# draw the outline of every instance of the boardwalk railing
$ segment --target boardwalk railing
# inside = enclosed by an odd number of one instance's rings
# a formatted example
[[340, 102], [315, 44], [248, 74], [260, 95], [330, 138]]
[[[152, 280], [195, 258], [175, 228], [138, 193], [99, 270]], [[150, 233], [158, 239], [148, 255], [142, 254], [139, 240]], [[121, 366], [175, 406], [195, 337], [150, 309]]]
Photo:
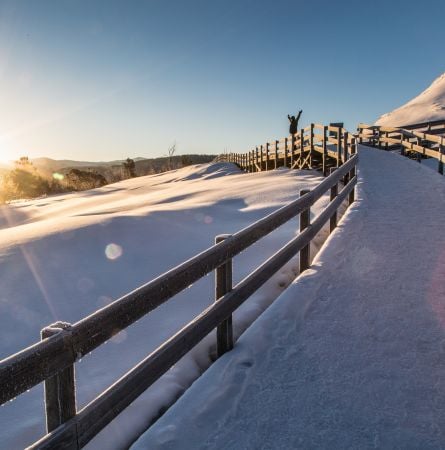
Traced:
[[346, 159], [348, 154], [356, 154], [356, 137], [343, 128], [338, 126], [315, 124], [311, 124], [295, 134], [281, 139], [265, 143], [246, 153], [228, 153], [218, 156], [217, 161], [235, 162], [243, 171], [252, 172], [275, 169], [279, 167], [289, 167], [298, 169], [320, 167], [326, 176], [330, 167], [339, 167]]
[[[299, 198], [231, 236], [226, 235], [218, 237], [215, 245], [98, 311], [74, 324], [58, 322], [42, 330], [41, 341], [7, 358], [0, 362], [0, 404], [4, 403], [40, 383], [45, 382], [45, 402], [47, 434], [29, 448], [36, 449], [78, 449], [83, 447], [101, 430], [190, 350], [213, 330], [217, 328], [217, 354], [221, 355], [233, 347], [231, 314], [275, 273], [295, 255], [300, 254], [300, 272], [310, 266], [309, 244], [328, 220], [332, 231], [336, 225], [337, 210], [345, 199], [351, 204], [354, 200], [354, 188], [357, 182], [356, 169], [358, 158], [356, 154], [344, 153], [341, 166], [337, 168], [312, 191], [302, 191]], [[136, 321], [212, 271], [216, 271], [216, 301], [209, 307], [82, 409], [76, 411], [75, 378], [74, 364], [78, 360]], [[300, 233], [240, 282], [232, 287], [232, 258], [297, 215], [300, 215]], [[330, 203], [311, 223], [310, 218], [310, 207], [327, 192], [330, 192]], [[311, 148], [320, 145], [312, 138]], [[325, 136], [330, 129], [323, 128]], [[339, 192], [338, 185], [343, 187]]]
[[445, 137], [438, 134], [432, 134], [416, 130], [425, 129], [429, 129], [435, 132], [445, 132], [444, 126], [444, 121], [424, 123], [415, 125], [411, 125], [410, 129], [381, 126], [373, 126], [362, 123], [358, 125], [358, 136], [359, 143], [388, 150], [395, 149], [400, 149], [402, 155], [413, 156], [420, 162], [422, 157], [427, 157], [436, 159], [438, 172], [443, 175], [444, 173], [445, 151]]

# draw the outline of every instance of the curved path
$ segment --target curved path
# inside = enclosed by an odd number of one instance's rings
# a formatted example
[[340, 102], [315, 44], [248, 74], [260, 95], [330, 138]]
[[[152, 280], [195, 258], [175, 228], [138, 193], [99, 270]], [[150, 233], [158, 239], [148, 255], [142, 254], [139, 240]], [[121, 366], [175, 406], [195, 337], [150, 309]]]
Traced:
[[445, 185], [443, 177], [416, 163], [391, 153], [361, 147], [358, 199], [329, 239], [310, 270], [306, 271], [251, 327], [240, 339], [234, 350], [216, 362], [157, 423], [134, 444], [133, 449], [157, 448], [174, 449], [333, 449], [360, 448], [445, 449]]

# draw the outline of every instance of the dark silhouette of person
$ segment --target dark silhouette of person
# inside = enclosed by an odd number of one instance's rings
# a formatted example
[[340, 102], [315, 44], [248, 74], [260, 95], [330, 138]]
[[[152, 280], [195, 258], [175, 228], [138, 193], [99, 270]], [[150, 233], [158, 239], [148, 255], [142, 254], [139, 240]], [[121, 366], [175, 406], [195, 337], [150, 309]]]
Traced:
[[287, 116], [290, 122], [289, 131], [290, 134], [294, 134], [298, 132], [298, 124], [300, 117], [302, 113], [302, 110], [300, 110], [296, 118], [294, 117], [296, 116]]

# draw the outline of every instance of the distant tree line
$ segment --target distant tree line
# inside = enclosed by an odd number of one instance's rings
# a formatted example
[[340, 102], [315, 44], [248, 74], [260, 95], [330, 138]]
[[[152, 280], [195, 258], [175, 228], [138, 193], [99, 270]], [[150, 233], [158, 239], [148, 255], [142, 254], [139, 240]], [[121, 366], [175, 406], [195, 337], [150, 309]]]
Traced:
[[175, 144], [169, 150], [168, 156], [158, 158], [134, 160], [128, 157], [121, 165], [106, 165], [89, 168], [66, 167], [57, 172], [43, 173], [44, 171], [36, 168], [29, 158], [25, 156], [16, 161], [12, 170], [4, 172], [0, 179], [0, 204], [17, 199], [27, 199], [66, 192], [87, 190], [101, 187], [107, 184], [139, 176], [160, 173], [190, 165], [210, 162], [215, 155], [174, 155]]

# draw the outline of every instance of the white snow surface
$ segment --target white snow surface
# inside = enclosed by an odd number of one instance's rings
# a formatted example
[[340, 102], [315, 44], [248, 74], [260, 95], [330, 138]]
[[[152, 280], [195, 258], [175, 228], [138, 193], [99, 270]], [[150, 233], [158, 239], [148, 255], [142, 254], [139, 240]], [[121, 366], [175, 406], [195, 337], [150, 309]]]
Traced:
[[375, 125], [384, 126], [392, 126], [396, 127], [406, 125], [431, 121], [441, 120], [445, 120], [445, 73], [440, 76], [423, 92], [405, 104], [389, 113], [384, 114], [376, 121]]
[[[42, 328], [57, 320], [75, 322], [212, 245], [216, 234], [235, 232], [298, 197], [300, 189], [312, 188], [323, 179], [318, 173], [283, 169], [255, 174], [241, 173], [235, 165], [220, 163], [193, 166], [162, 174], [132, 179], [94, 190], [15, 203], [0, 208], [0, 358], [6, 357], [37, 341]], [[119, 334], [76, 364], [78, 409], [85, 405], [194, 317], [213, 301], [213, 273]], [[161, 409], [175, 400], [210, 364], [209, 352], [214, 345], [215, 336], [209, 336], [160, 380], [138, 399], [88, 445], [95, 449], [113, 449], [126, 448], [145, 430]], [[11, 449], [24, 448], [44, 434], [43, 389], [40, 385], [0, 408], [0, 448]], [[261, 288], [235, 315], [235, 334], [239, 335], [290, 283], [298, 271], [298, 262], [294, 259]], [[296, 218], [234, 259], [234, 282], [238, 282], [295, 235], [299, 223]], [[312, 209], [315, 215], [326, 202], [325, 197]], [[314, 247], [320, 247], [323, 238], [321, 234]]]
[[445, 190], [444, 178], [421, 165], [392, 153], [361, 147], [359, 151], [360, 163], [358, 199], [345, 215], [316, 258], [311, 268], [298, 278], [240, 338], [233, 350], [222, 357], [183, 395], [180, 400], [133, 445], [131, 449], [328, 449], [353, 448], [444, 449], [445, 445], [445, 238], [444, 230]]

